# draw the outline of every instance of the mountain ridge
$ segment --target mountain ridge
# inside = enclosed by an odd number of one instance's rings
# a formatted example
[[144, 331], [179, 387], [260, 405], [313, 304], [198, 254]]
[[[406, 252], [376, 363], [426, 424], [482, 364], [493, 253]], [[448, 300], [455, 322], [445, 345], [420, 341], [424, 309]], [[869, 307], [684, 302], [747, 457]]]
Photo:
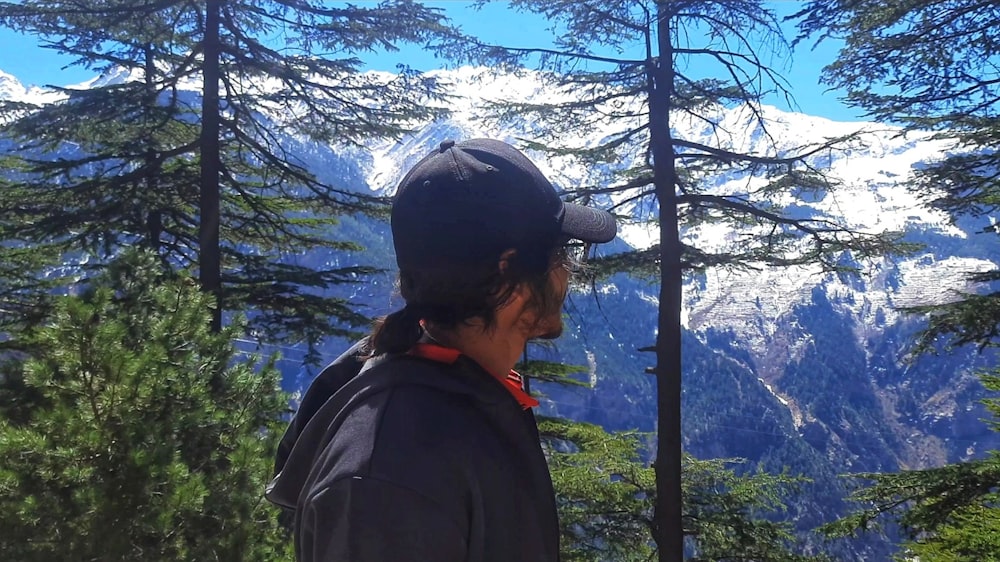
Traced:
[[[743, 107], [717, 108], [712, 124], [676, 120], [675, 132], [685, 139], [776, 155], [861, 130], [849, 144], [810, 156], [810, 164], [829, 171], [836, 186], [782, 201], [804, 215], [838, 219], [861, 231], [897, 230], [926, 248], [914, 255], [859, 262], [843, 257], [862, 272], [857, 276], [823, 272], [816, 267], [727, 269], [688, 274], [684, 289], [684, 447], [701, 456], [739, 456], [778, 471], [788, 466], [815, 479], [806, 502], [791, 513], [804, 529], [844, 510], [841, 473], [923, 467], [981, 456], [1000, 442], [979, 419], [987, 414], [976, 402], [983, 392], [973, 372], [994, 359], [968, 350], [907, 360], [908, 343], [923, 321], [900, 312], [900, 307], [943, 302], [957, 289], [975, 289], [963, 281], [966, 273], [996, 267], [1000, 254], [971, 227], [926, 208], [904, 183], [912, 170], [957, 149], [947, 138], [871, 123], [842, 123], [765, 107], [761, 109], [771, 127], [770, 141]], [[654, 379], [642, 371], [653, 359], [637, 349], [654, 342], [657, 299], [654, 284], [618, 274], [599, 286], [574, 292], [567, 306], [567, 334], [551, 348], [532, 348], [531, 355], [583, 366], [592, 391], [543, 387], [543, 413], [586, 419], [613, 429], [655, 430]], [[488, 102], [500, 100], [551, 101], [554, 95], [529, 73], [504, 77], [485, 69], [467, 68], [432, 73], [457, 96], [449, 118], [413, 125], [414, 133], [397, 140], [372, 141], [367, 150], [286, 138], [297, 154], [322, 179], [379, 195], [390, 195], [405, 170], [445, 139], [487, 136], [518, 144], [537, 135], [535, 125], [522, 120], [504, 124], [485, 116]], [[391, 269], [393, 262], [386, 224], [349, 219], [341, 225], [370, 250], [365, 254], [323, 256], [330, 261], [366, 260]], [[598, 184], [610, 175], [610, 167], [582, 169], [570, 160], [527, 151], [558, 187]], [[654, 205], [626, 207], [621, 239], [600, 252], [647, 247], [655, 242], [656, 229], [645, 224], [657, 212]], [[399, 300], [393, 296], [391, 272], [349, 290], [374, 316], [390, 311]], [[742, 193], [767, 178], [727, 173], [701, 178], [709, 193]], [[683, 232], [686, 242], [724, 250], [734, 233], [707, 227]], [[55, 101], [52, 92], [25, 89], [0, 72], [0, 99]], [[586, 131], [570, 141], [588, 147], [627, 124], [618, 122]], [[302, 389], [315, 372], [293, 365], [285, 370], [289, 390]], [[884, 545], [865, 544], [847, 549], [852, 556], [885, 555]], [[332, 360], [347, 344], [332, 340], [324, 351]], [[607, 197], [597, 202], [609, 206], [623, 200]]]
[[[763, 268], [747, 271], [723, 270], [691, 275], [685, 286], [684, 326], [695, 332], [716, 329], [730, 330], [743, 340], [762, 367], [761, 383], [793, 410], [792, 399], [781, 392], [768, 342], [773, 341], [779, 322], [761, 323], [760, 318], [779, 319], [812, 299], [814, 288], [821, 286], [843, 312], [856, 317], [857, 338], [877, 337], [880, 327], [900, 321], [897, 307], [942, 302], [952, 288], [966, 288], [962, 275], [994, 266], [988, 256], [938, 256], [931, 252], [900, 260], [883, 260], [864, 264], [862, 278], [850, 279], [822, 273], [816, 267]], [[862, 132], [850, 145], [813, 156], [810, 164], [823, 167], [840, 184], [840, 193], [823, 193], [800, 205], [811, 212], [835, 217], [864, 232], [877, 229], [920, 231], [935, 236], [960, 239], [972, 235], [946, 222], [944, 216], [925, 209], [901, 181], [914, 167], [951, 148], [947, 140], [933, 139], [929, 133], [903, 133], [900, 129], [871, 123], [842, 123], [764, 106], [759, 109], [771, 127], [772, 148], [752, 150], [759, 154], [782, 154], [829, 137]], [[453, 103], [451, 117], [420, 126], [415, 133], [399, 140], [373, 141], [367, 153], [349, 147], [313, 146], [298, 139], [303, 153], [314, 153], [309, 164], [322, 167], [322, 158], [356, 162], [362, 185], [375, 194], [390, 195], [403, 171], [445, 139], [487, 136], [515, 143], [527, 137], [526, 131], [485, 118], [482, 107], [503, 98], [527, 101], [550, 101], [549, 93], [531, 71], [515, 76], [501, 76], [487, 69], [466, 67], [457, 70], [428, 72], [441, 83], [447, 82], [458, 102]], [[677, 136], [738, 150], [764, 142], [757, 123], [745, 107], [717, 108], [714, 121], [680, 122], [675, 129]], [[527, 152], [557, 185], [585, 185], [600, 178], [563, 158], [547, 158], [542, 153]], [[633, 207], [622, 229], [622, 241], [634, 248], [646, 248], [654, 242], [655, 231], [644, 223], [656, 210]], [[48, 103], [54, 100], [52, 92], [36, 88], [28, 90], [8, 74], [0, 74], [0, 98]], [[685, 241], [722, 247], [732, 232], [715, 232], [708, 228], [684, 232]], [[709, 192], [723, 193], [741, 189], [760, 178], [721, 175], [707, 180], [716, 182]], [[113, 72], [75, 86], [82, 88], [136, 78]], [[591, 145], [624, 124], [619, 123], [587, 133], [578, 145]], [[655, 306], [655, 296], [643, 291], [641, 300]], [[788, 358], [796, 356], [796, 343], [787, 346]], [[742, 136], [735, 131], [741, 126], [750, 132]]]

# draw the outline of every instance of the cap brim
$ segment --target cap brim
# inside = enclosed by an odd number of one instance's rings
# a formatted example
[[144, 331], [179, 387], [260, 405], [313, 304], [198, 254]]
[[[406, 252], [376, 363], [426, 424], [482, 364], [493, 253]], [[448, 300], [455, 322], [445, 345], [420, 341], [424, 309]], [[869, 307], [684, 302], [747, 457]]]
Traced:
[[561, 229], [562, 233], [570, 238], [592, 243], [607, 243], [616, 237], [617, 227], [614, 217], [608, 212], [572, 203], [564, 203], [564, 216]]

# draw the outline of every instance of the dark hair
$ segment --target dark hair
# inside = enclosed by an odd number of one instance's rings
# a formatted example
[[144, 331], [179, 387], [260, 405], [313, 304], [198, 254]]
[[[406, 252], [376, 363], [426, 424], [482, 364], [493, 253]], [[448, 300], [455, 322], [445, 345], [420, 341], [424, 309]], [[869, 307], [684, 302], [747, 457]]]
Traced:
[[448, 330], [473, 319], [481, 319], [484, 329], [494, 328], [496, 320], [496, 311], [509, 301], [518, 287], [527, 284], [532, 296], [528, 306], [541, 313], [538, 318], [562, 305], [562, 295], [554, 295], [550, 287], [549, 274], [553, 267], [566, 265], [562, 245], [557, 244], [547, 249], [518, 250], [509, 258], [503, 272], [499, 267], [500, 255], [469, 264], [440, 267], [417, 267], [401, 268], [399, 275], [399, 291], [406, 303], [404, 307], [376, 321], [369, 342], [372, 355], [404, 353], [415, 345], [423, 334], [421, 320]]

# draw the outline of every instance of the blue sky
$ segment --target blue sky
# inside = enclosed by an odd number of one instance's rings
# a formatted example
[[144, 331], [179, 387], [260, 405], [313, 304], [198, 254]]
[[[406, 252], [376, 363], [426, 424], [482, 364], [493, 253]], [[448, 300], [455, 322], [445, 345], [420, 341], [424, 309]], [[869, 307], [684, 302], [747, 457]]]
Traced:
[[[457, 0], [428, 1], [426, 4], [443, 9], [453, 22], [485, 42], [524, 47], [547, 46], [550, 40], [546, 21], [540, 18], [513, 12], [502, 2], [489, 5], [478, 11], [471, 9], [468, 2]], [[804, 44], [795, 49], [786, 68], [781, 68], [783, 76], [789, 81], [797, 107], [789, 108], [779, 97], [765, 100], [783, 109], [792, 109], [837, 120], [850, 121], [859, 119], [858, 112], [843, 105], [839, 100], [841, 93], [828, 91], [818, 83], [821, 68], [836, 58], [837, 45], [829, 43], [814, 51]], [[64, 85], [82, 82], [93, 77], [91, 71], [78, 67], [67, 67], [72, 61], [68, 58], [39, 47], [36, 38], [20, 35], [8, 29], [0, 29], [0, 69], [15, 76], [26, 85]], [[399, 63], [404, 63], [415, 69], [428, 70], [441, 66], [442, 62], [417, 48], [409, 47], [395, 53], [380, 53], [363, 57], [369, 67], [381, 70], [394, 70]], [[794, 0], [770, 2], [780, 16], [791, 13], [802, 3]], [[794, 36], [794, 30], [790, 25], [785, 34], [790, 37]]]

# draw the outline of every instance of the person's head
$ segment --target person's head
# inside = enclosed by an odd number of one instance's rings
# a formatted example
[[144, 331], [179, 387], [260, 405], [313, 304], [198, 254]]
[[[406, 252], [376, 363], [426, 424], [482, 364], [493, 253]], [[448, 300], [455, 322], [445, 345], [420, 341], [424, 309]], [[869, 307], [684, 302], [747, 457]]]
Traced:
[[377, 322], [370, 344], [375, 354], [406, 352], [422, 335], [421, 323], [440, 331], [473, 325], [485, 331], [495, 328], [498, 317], [513, 319], [529, 338], [558, 336], [561, 331], [561, 308], [568, 289], [568, 259], [564, 250], [568, 240], [598, 243], [611, 241], [617, 230], [612, 216], [605, 212], [562, 201], [549, 181], [525, 155], [506, 143], [483, 138], [460, 142], [446, 141], [415, 165], [401, 181], [392, 205], [391, 225], [399, 275], [399, 289], [406, 306]]

